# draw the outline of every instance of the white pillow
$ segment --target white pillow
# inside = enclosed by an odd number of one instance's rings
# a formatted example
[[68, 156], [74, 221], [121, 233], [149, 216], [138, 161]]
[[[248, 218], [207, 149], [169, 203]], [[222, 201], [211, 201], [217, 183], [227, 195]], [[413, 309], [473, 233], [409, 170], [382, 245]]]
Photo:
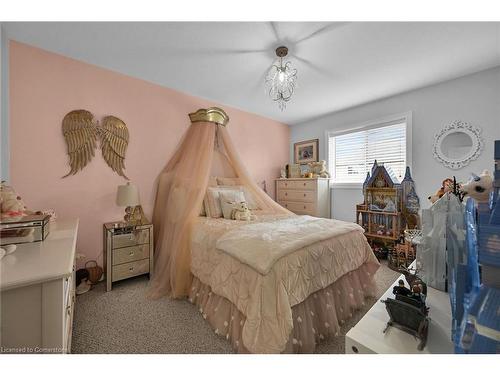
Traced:
[[[233, 191], [233, 194], [238, 194], [234, 199], [241, 199], [239, 193], [243, 192], [241, 190], [232, 186], [228, 187], [219, 186], [217, 187], [208, 187], [207, 190], [204, 201], [204, 205], [207, 217], [218, 218], [223, 217], [222, 208], [220, 200], [219, 193], [223, 191]], [[244, 194], [243, 199], [244, 201]]]
[[246, 186], [242, 185], [226, 185], [228, 186], [219, 185], [218, 188], [234, 189], [238, 189], [244, 193], [248, 208], [251, 210], [256, 210], [260, 209], [254, 198], [253, 193]]
[[254, 198], [253, 194], [247, 187], [243, 186], [241, 186], [241, 188], [244, 193], [247, 203], [248, 208], [251, 210], [256, 210], [260, 209]]
[[228, 190], [219, 192], [219, 197], [221, 205], [223, 217], [226, 219], [231, 219], [231, 214], [235, 203], [245, 202], [245, 197], [243, 192], [238, 190]]
[[[208, 187], [216, 187], [217, 185], [217, 177], [213, 176], [210, 176], [209, 178]], [[206, 216], [206, 213], [205, 208], [203, 200], [202, 202], [199, 216]]]

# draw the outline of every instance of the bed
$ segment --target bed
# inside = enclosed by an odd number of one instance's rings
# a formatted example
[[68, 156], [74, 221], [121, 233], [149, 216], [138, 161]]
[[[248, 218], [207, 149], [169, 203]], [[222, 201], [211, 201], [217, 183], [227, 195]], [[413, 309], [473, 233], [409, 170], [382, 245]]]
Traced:
[[[226, 128], [229, 118], [221, 108], [200, 109], [189, 115], [191, 123], [177, 149], [159, 176], [153, 216], [155, 247], [155, 268], [148, 292], [149, 298], [189, 298], [218, 334], [230, 340], [236, 352], [258, 353], [313, 352], [317, 341], [339, 333], [339, 327], [353, 311], [364, 303], [364, 298], [374, 294], [373, 276], [379, 266], [364, 236], [362, 228], [352, 223], [294, 215], [277, 203], [254, 181], [254, 177], [247, 170]], [[230, 220], [242, 212], [248, 216], [248, 209], [258, 217], [250, 222]]]
[[314, 351], [317, 342], [339, 333], [340, 326], [351, 316], [353, 311], [364, 305], [365, 298], [375, 294], [374, 276], [379, 264], [364, 236], [363, 231], [357, 224], [334, 220], [282, 214], [268, 214], [264, 212], [257, 215], [256, 220], [248, 222], [198, 216], [191, 230], [191, 271], [194, 277], [188, 299], [198, 307], [203, 317], [211, 324], [216, 334], [224, 336], [238, 353], [310, 353]]

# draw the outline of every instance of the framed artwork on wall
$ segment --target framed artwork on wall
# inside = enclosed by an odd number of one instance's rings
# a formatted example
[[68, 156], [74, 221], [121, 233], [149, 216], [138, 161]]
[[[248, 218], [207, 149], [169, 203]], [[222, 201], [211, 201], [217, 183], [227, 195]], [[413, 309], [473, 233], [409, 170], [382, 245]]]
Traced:
[[319, 161], [319, 149], [318, 151], [319, 143], [319, 139], [310, 140], [299, 142], [294, 144], [294, 164], [306, 164], [310, 162], [315, 162]]

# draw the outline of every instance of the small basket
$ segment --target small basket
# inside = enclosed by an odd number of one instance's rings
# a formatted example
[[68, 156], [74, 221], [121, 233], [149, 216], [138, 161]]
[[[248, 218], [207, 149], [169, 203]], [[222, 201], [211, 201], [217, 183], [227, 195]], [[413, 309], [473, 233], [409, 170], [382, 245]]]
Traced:
[[[103, 269], [99, 266], [98, 265], [96, 261], [92, 260], [85, 263], [85, 267], [89, 273], [89, 277], [88, 279], [92, 284], [96, 284], [101, 278], [103, 274]], [[91, 264], [90, 266], [88, 265]]]

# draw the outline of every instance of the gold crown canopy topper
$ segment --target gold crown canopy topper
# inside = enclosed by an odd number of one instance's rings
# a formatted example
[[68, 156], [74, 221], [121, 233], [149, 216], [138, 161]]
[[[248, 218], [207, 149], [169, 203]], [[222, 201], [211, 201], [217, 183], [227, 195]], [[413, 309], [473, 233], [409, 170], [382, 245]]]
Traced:
[[229, 118], [225, 111], [217, 107], [211, 107], [207, 109], [200, 109], [193, 113], [190, 113], [189, 115], [191, 122], [212, 122], [224, 126], [229, 122]]
[[112, 116], [107, 116], [103, 118], [101, 127], [99, 126], [92, 113], [86, 110], [74, 110], [65, 115], [62, 122], [62, 130], [67, 146], [69, 158], [69, 162], [71, 169], [69, 173], [62, 178], [72, 175], [74, 175], [81, 170], [91, 161], [95, 154], [97, 139], [99, 139], [102, 155], [109, 167], [119, 175], [127, 179], [129, 178], [123, 173], [125, 155], [129, 139], [129, 133], [126, 124], [119, 118]]

